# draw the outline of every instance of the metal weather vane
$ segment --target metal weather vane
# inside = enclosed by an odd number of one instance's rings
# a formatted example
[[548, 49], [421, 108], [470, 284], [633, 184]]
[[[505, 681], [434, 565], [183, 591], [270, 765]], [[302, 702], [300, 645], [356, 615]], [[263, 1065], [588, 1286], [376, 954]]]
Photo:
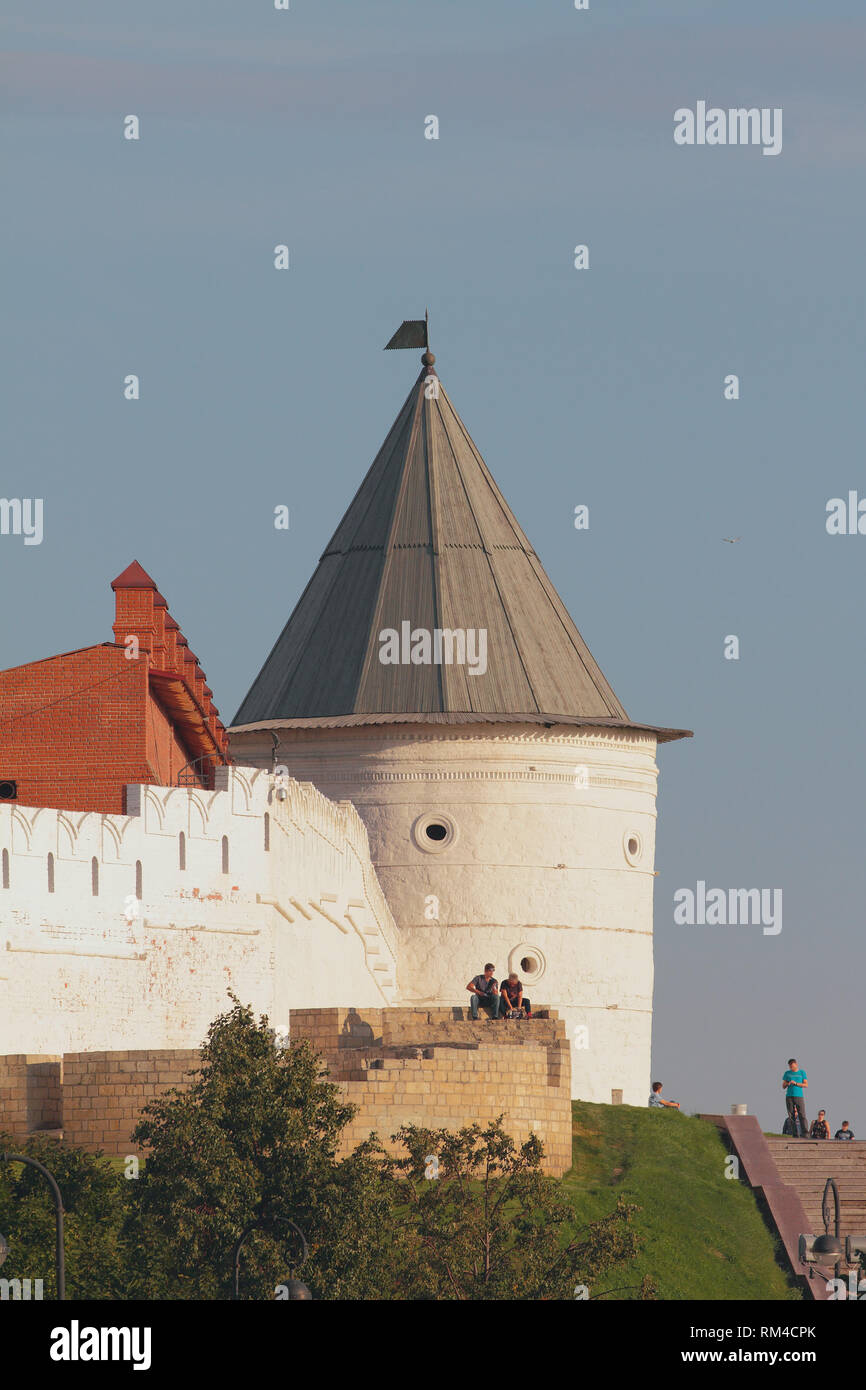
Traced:
[[384, 350], [398, 349], [429, 348], [429, 313], [425, 308], [425, 316], [423, 320], [408, 320], [404, 321], [386, 345]]

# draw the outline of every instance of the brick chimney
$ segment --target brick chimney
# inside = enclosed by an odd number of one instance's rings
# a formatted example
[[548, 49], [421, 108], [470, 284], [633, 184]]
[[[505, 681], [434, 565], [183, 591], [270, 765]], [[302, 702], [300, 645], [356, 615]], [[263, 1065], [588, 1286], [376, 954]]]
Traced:
[[140, 650], [149, 654], [153, 664], [158, 666], [164, 653], [164, 637], [167, 606], [154, 582], [137, 561], [133, 561], [110, 585], [115, 593], [116, 611], [113, 631], [117, 644], [125, 646], [129, 637], [137, 637]]
[[116, 611], [113, 631], [117, 644], [125, 646], [128, 638], [133, 636], [138, 639], [140, 651], [147, 654], [156, 678], [159, 673], [172, 675], [181, 679], [201, 710], [204, 720], [224, 759], [228, 761], [228, 737], [213, 700], [205, 675], [178, 624], [169, 614], [166, 601], [158, 591], [155, 583], [137, 561], [133, 561], [112, 583], [116, 601]]

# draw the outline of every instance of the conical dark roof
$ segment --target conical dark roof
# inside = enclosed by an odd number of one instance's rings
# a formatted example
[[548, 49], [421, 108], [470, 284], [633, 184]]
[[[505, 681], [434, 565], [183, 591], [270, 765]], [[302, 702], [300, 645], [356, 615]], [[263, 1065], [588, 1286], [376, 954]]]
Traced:
[[[423, 369], [282, 633], [237, 713], [233, 727], [298, 720], [306, 724], [384, 722], [402, 717], [431, 715], [436, 722], [549, 716], [556, 722], [632, 724], [601, 672], [431, 367]], [[382, 664], [380, 633], [408, 622], [413, 629], [486, 630], [486, 671], [473, 676], [467, 664]]]

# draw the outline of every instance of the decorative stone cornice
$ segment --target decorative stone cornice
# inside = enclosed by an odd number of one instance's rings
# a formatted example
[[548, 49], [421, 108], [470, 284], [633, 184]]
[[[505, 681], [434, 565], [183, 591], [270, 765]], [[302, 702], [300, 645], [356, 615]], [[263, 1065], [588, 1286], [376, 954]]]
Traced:
[[[564, 773], [494, 769], [476, 770], [431, 768], [417, 771], [393, 771], [371, 770], [351, 771], [328, 770], [316, 771], [316, 783], [324, 785], [369, 785], [403, 783], [421, 784], [431, 782], [514, 782], [547, 785], [574, 786], [574, 773]], [[595, 788], [642, 792], [654, 791], [656, 776], [648, 772], [643, 778], [637, 776], [630, 778], [601, 775], [589, 775], [586, 786], [579, 788], [581, 793]]]
[[[654, 735], [634, 733], [627, 735], [619, 730], [608, 730], [594, 726], [584, 734], [573, 728], [568, 733], [561, 732], [561, 725], [548, 728], [531, 725], [518, 727], [491, 725], [416, 725], [410, 726], [372, 725], [347, 728], [297, 729], [274, 730], [280, 741], [278, 747], [301, 744], [316, 746], [329, 741], [340, 747], [353, 742], [388, 744], [401, 743], [450, 743], [541, 744], [545, 746], [594, 747], [602, 749], [616, 747], [654, 754], [657, 742]], [[260, 739], [270, 755], [272, 744], [260, 734], [240, 731], [232, 736], [239, 750]], [[499, 732], [502, 727], [508, 727], [511, 732]]]

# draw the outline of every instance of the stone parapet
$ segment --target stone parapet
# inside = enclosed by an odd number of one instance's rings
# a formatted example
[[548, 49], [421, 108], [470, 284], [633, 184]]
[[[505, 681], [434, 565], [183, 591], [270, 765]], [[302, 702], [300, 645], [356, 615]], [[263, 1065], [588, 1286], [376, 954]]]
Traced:
[[130, 1139], [144, 1105], [173, 1089], [184, 1090], [192, 1083], [188, 1073], [201, 1065], [198, 1050], [167, 1049], [76, 1053], [63, 1055], [63, 1136], [65, 1141], [91, 1152], [100, 1150], [114, 1156], [141, 1153]]
[[331, 1075], [340, 1085], [345, 1098], [359, 1108], [345, 1133], [342, 1152], [349, 1152], [374, 1131], [388, 1150], [397, 1151], [390, 1138], [403, 1124], [456, 1130], [476, 1121], [483, 1124], [502, 1116], [505, 1130], [520, 1144], [534, 1132], [544, 1143], [543, 1170], [559, 1177], [571, 1166], [570, 1052], [564, 1023], [551, 1010], [541, 1010], [531, 1021], [490, 1021], [484, 1015], [477, 1023], [468, 1019], [468, 1009], [426, 1008], [292, 1010], [290, 1022], [291, 1040], [307, 1039], [322, 1053]]

